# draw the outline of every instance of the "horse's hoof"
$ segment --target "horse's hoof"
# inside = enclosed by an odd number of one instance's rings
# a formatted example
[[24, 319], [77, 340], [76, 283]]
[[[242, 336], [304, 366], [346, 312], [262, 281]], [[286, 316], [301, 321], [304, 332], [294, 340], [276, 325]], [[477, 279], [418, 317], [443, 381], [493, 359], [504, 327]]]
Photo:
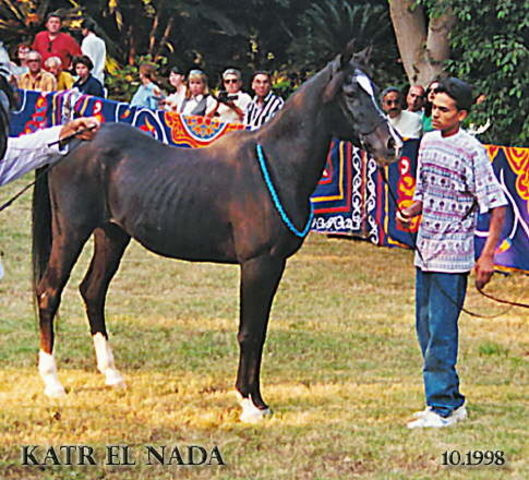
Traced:
[[246, 423], [258, 423], [262, 421], [267, 417], [271, 417], [272, 413], [271, 409], [268, 408], [262, 409], [257, 408], [253, 403], [250, 396], [250, 398], [244, 398], [240, 399], [240, 403], [242, 408], [242, 412], [239, 418], [241, 422]]
[[52, 398], [62, 398], [66, 397], [66, 393], [64, 388], [62, 385], [58, 384], [59, 385], [50, 385], [45, 387], [44, 393], [47, 397]]
[[126, 385], [125, 381], [122, 375], [118, 371], [114, 370], [107, 370], [105, 373], [105, 384], [111, 387], [121, 389], [125, 389]]

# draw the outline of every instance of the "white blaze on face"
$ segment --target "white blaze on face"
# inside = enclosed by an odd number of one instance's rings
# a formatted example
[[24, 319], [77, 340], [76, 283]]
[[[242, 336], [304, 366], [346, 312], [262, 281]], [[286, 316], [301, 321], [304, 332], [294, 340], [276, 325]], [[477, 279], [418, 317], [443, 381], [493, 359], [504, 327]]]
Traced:
[[[364, 73], [360, 70], [358, 68], [355, 72], [355, 79], [359, 86], [370, 96], [373, 103], [376, 109], [382, 117], [386, 118], [386, 115], [381, 110], [375, 97], [374, 88], [372, 83], [369, 77]], [[402, 146], [402, 139], [398, 132], [393, 128], [388, 121], [388, 127], [391, 134], [395, 142], [395, 146], [398, 151]]]
[[369, 77], [364, 73], [360, 70], [356, 69], [354, 77], [358, 85], [370, 96], [373, 103], [376, 109], [380, 114], [384, 115], [379, 107], [377, 102], [375, 98], [374, 88], [372, 83]]

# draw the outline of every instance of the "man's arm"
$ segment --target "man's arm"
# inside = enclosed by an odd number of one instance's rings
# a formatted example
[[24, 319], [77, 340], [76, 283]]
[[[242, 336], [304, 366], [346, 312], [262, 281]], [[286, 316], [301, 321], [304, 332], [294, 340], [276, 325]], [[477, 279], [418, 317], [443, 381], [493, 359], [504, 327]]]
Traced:
[[492, 209], [488, 236], [480, 256], [477, 261], [474, 269], [476, 276], [475, 284], [478, 289], [482, 289], [490, 280], [493, 274], [494, 264], [494, 253], [499, 240], [503, 225], [505, 216], [506, 207], [497, 207]]
[[0, 186], [15, 180], [30, 171], [56, 161], [68, 152], [68, 148], [61, 148], [57, 140], [64, 140], [72, 135], [82, 140], [92, 140], [100, 124], [95, 117], [83, 117], [69, 122], [65, 125], [52, 127], [17, 137], [9, 138], [6, 152], [4, 158], [0, 160]]

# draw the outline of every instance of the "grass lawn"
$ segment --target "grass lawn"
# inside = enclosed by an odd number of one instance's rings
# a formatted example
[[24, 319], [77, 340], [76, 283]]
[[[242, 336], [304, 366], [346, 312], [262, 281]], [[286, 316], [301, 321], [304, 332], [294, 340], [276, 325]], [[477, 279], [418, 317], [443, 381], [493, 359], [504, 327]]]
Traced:
[[[409, 431], [404, 427], [410, 413], [423, 407], [420, 355], [414, 333], [414, 274], [411, 251], [379, 248], [362, 241], [338, 240], [312, 233], [299, 253], [289, 261], [273, 307], [263, 361], [262, 391], [275, 414], [257, 426], [238, 423], [239, 408], [233, 393], [238, 359], [237, 330], [239, 271], [237, 267], [176, 261], [154, 256], [135, 243], [130, 246], [108, 295], [107, 319], [117, 365], [127, 379], [127, 390], [107, 389], [95, 367], [95, 356], [78, 288], [92, 250], [87, 246], [64, 293], [57, 329], [56, 353], [60, 378], [69, 393], [64, 401], [46, 399], [37, 370], [38, 331], [30, 291], [30, 195], [26, 195], [1, 215], [0, 241], [6, 276], [0, 283], [0, 479], [9, 479], [220, 479], [461, 479], [529, 479], [529, 341], [528, 312], [514, 308], [495, 318], [483, 319], [461, 315], [459, 372], [468, 403], [470, 420], [455, 427], [432, 431]], [[38, 445], [41, 461], [48, 446], [83, 445], [94, 449], [95, 466], [30, 467], [21, 465], [22, 445]], [[214, 460], [210, 466], [146, 465], [146, 445], [173, 451], [175, 446], [184, 458], [189, 445], [201, 446], [210, 453], [216, 445], [226, 465], [221, 467]], [[517, 298], [527, 289], [529, 279], [519, 276], [508, 278], [496, 276], [490, 290], [502, 297]], [[465, 461], [468, 452], [494, 452], [488, 454], [498, 466], [443, 466], [443, 453], [454, 451]], [[136, 466], [104, 466], [108, 445], [128, 445]], [[506, 310], [483, 298], [472, 287], [466, 307], [489, 315]], [[29, 177], [2, 189], [0, 200], [4, 200], [29, 181]]]

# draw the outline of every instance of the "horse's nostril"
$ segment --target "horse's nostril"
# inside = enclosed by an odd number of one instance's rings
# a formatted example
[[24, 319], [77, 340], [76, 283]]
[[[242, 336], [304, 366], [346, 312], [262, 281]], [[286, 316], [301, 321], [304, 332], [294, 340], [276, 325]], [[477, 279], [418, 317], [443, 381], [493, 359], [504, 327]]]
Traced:
[[387, 142], [387, 149], [390, 151], [394, 151], [396, 146], [395, 141], [392, 137], [390, 137]]

